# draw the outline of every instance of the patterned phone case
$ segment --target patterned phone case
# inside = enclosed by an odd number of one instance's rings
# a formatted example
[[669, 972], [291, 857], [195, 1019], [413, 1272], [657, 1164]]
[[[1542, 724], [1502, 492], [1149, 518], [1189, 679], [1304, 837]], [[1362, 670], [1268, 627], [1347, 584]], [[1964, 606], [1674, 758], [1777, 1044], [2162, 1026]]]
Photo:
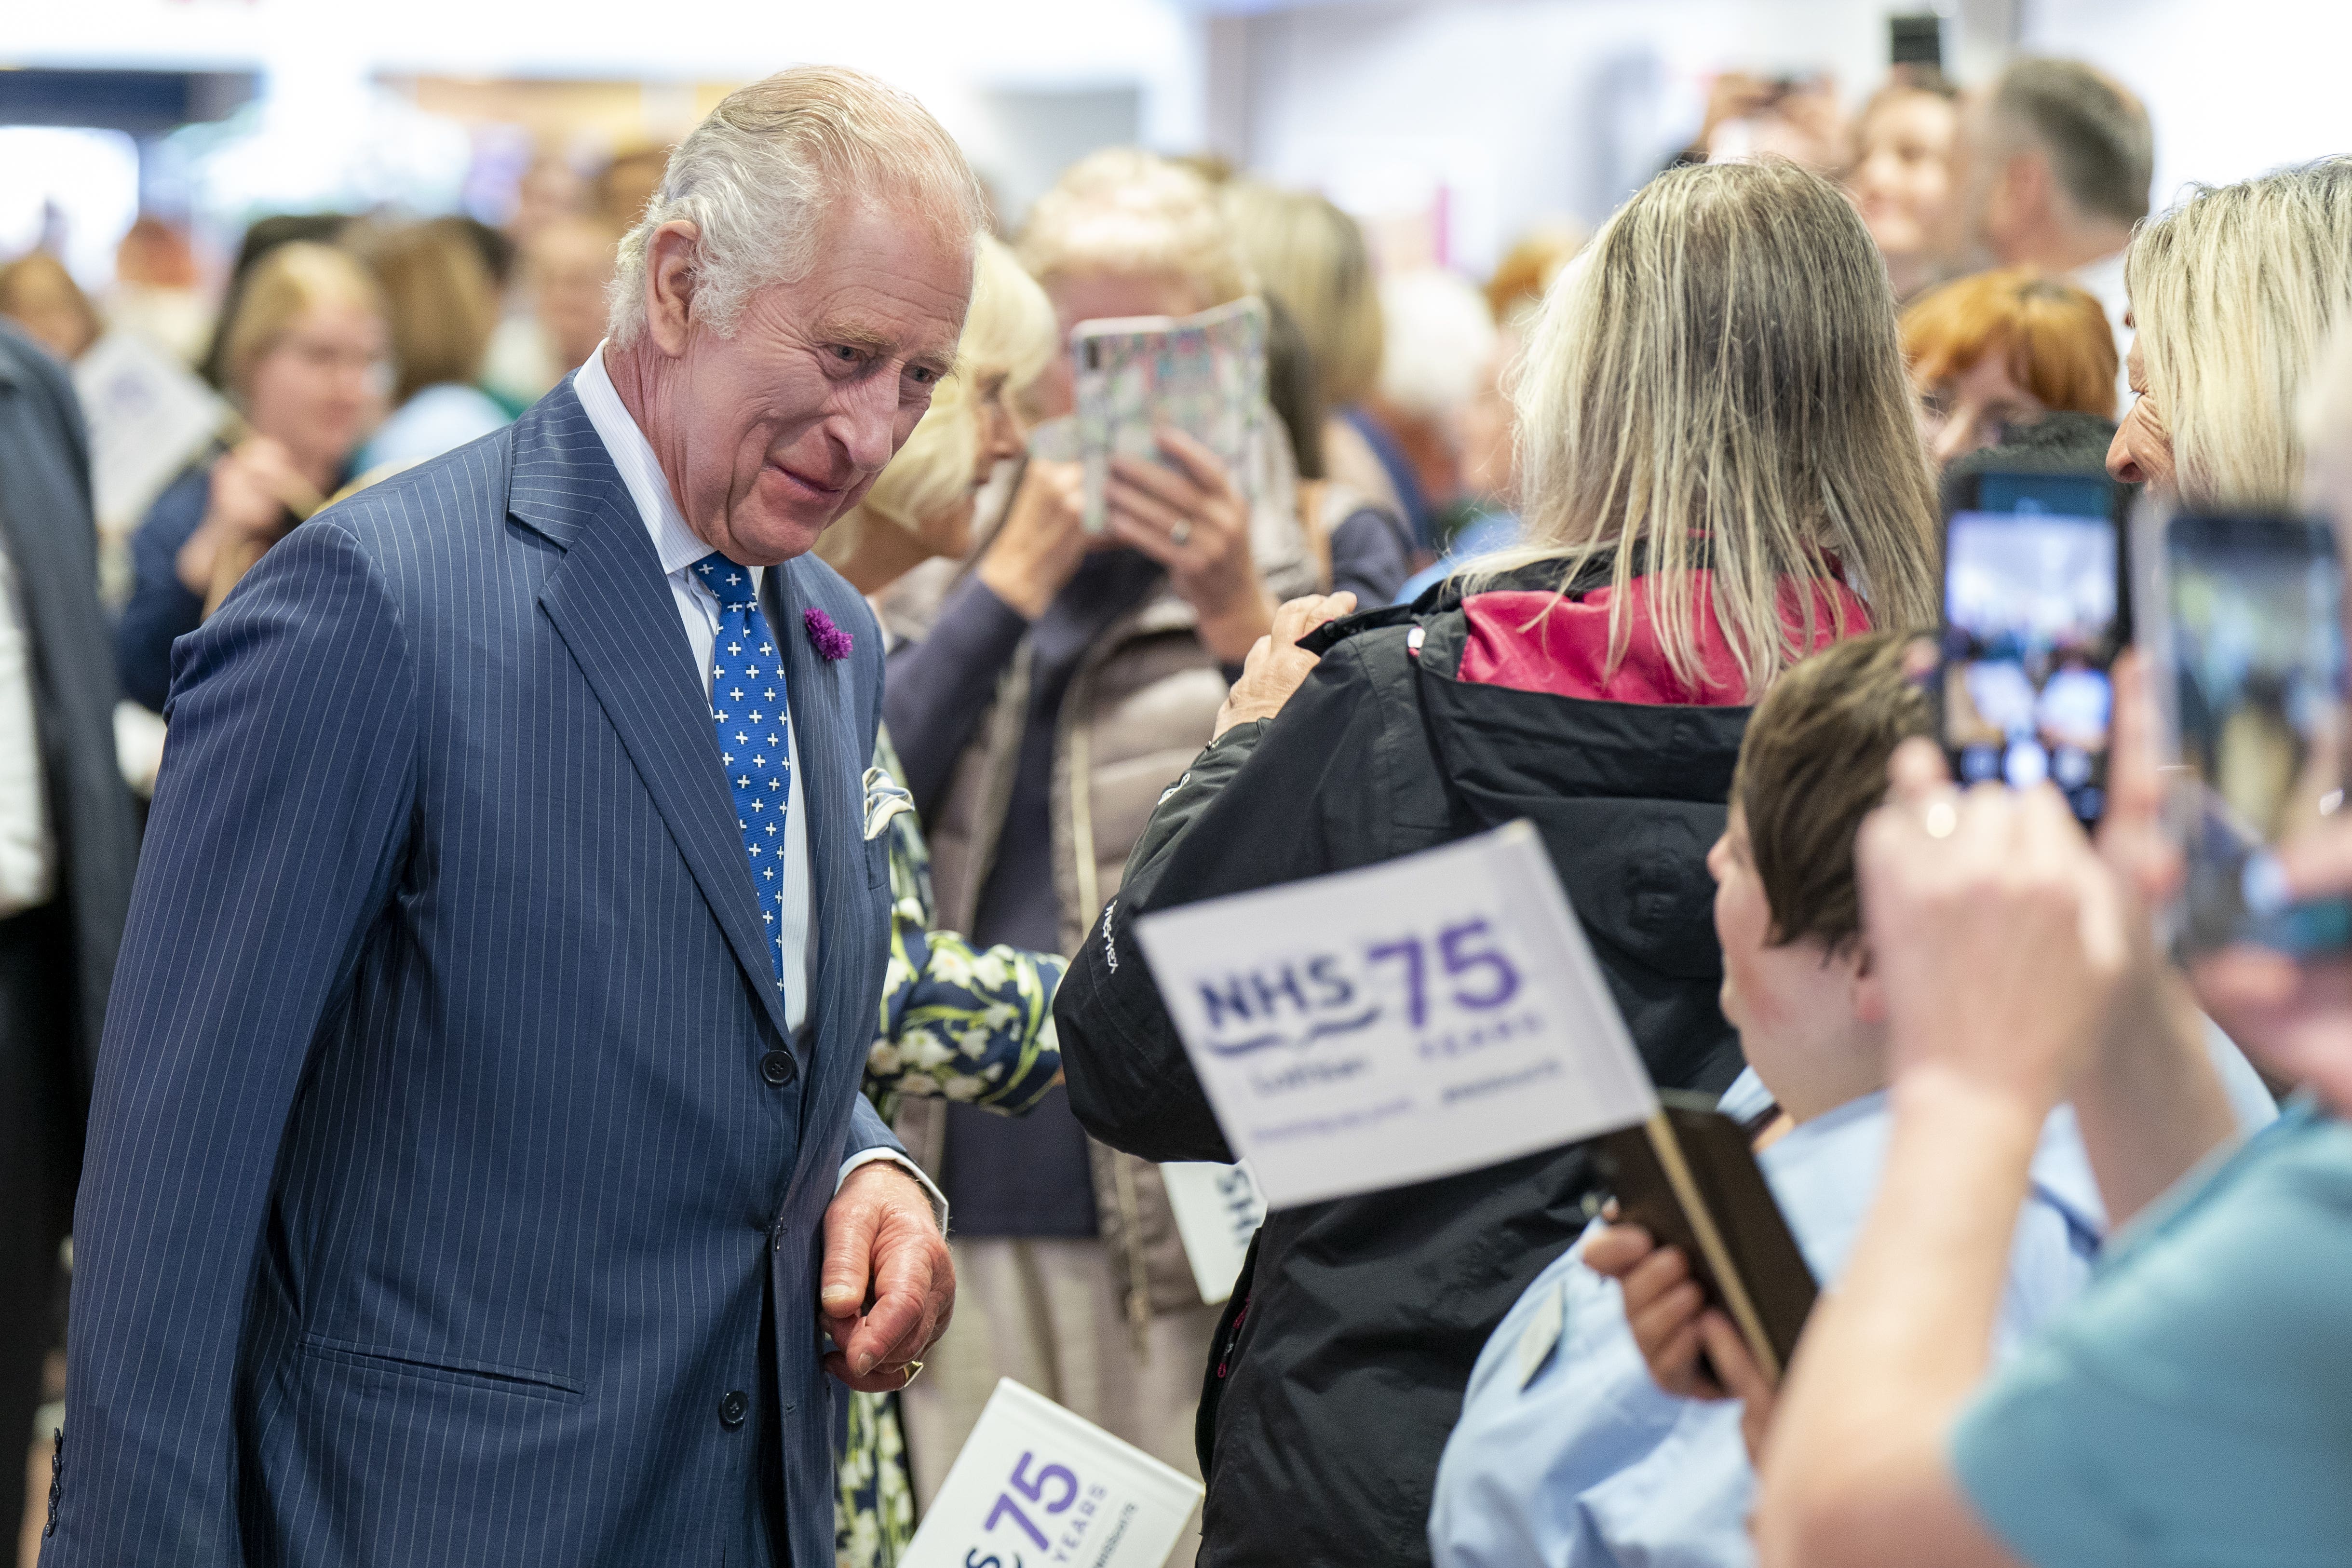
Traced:
[[1092, 533], [1105, 529], [1105, 485], [1113, 455], [1162, 461], [1154, 439], [1155, 428], [1172, 426], [1202, 443], [1222, 460], [1237, 488], [1250, 500], [1257, 471], [1256, 444], [1265, 438], [1265, 307], [1254, 296], [1187, 318], [1125, 318], [1080, 323], [1071, 339], [1076, 368], [1076, 436], [1084, 468], [1086, 527]]

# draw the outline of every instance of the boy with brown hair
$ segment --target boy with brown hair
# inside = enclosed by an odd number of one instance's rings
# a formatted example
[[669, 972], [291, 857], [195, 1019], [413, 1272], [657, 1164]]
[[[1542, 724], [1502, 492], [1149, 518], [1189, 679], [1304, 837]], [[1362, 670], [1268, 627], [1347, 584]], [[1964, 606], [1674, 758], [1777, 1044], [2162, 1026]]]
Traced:
[[[1727, 827], [1707, 859], [1717, 884], [1714, 918], [1724, 957], [1723, 1011], [1738, 1031], [1749, 1068], [1724, 1097], [1722, 1109], [1760, 1131], [1759, 1162], [1817, 1279], [1834, 1280], [1871, 1203], [1887, 1141], [1885, 998], [1862, 928], [1853, 850], [1862, 822], [1885, 795], [1889, 757], [1904, 739], [1935, 732], [1934, 701], [1913, 678], [1903, 637], [1878, 633], [1838, 643], [1786, 671], [1753, 712], [1735, 772]], [[1626, 1319], [1619, 1286], [1582, 1263], [1582, 1239], [1536, 1279], [1482, 1352], [1440, 1468], [1429, 1531], [1436, 1568], [1477, 1568], [1537, 1560], [1578, 1568], [1664, 1562], [1741, 1568], [1756, 1561], [1746, 1526], [1754, 1484], [1736, 1402], [1666, 1394], [1650, 1377]], [[2047, 1126], [2017, 1232], [1999, 1340], [2003, 1353], [2086, 1282], [2105, 1224], [2070, 1111], [2062, 1107]], [[1707, 1395], [1695, 1322], [1679, 1360], [1686, 1393]], [[1659, 1308], [1693, 1317], [1692, 1302], [1670, 1293]], [[2242, 1086], [2261, 1093], [2250, 1069], [2234, 1061]]]

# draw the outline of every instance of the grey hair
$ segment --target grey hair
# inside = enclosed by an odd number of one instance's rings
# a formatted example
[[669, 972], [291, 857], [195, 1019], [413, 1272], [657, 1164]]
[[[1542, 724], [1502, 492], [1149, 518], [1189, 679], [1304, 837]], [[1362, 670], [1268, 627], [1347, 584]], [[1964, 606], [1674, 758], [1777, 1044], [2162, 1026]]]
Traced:
[[1993, 89], [1990, 107], [1994, 125], [2011, 147], [2021, 137], [2043, 152], [2066, 198], [2082, 213], [2134, 224], [2149, 213], [2154, 164], [2153, 128], [2143, 104], [2121, 85], [2091, 66], [2072, 60], [2039, 58], [2019, 60], [2003, 70]]
[[942, 239], [968, 249], [987, 223], [985, 197], [963, 154], [943, 128], [912, 96], [863, 73], [837, 67], [803, 66], [782, 71], [729, 94], [674, 150], [647, 208], [620, 242], [615, 274], [608, 292], [608, 331], [615, 345], [626, 346], [645, 329], [647, 254], [653, 235], [665, 224], [683, 220], [696, 226], [694, 309], [716, 331], [730, 332], [746, 300], [761, 288], [805, 277], [813, 267], [825, 214], [835, 203], [852, 197], [888, 197], [894, 209], [918, 216]]

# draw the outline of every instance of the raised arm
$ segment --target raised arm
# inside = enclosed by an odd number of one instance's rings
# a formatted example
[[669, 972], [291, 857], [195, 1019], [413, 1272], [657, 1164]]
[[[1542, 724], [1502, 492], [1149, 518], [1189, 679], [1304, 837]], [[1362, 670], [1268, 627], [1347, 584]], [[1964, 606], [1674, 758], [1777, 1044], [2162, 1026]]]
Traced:
[[1136, 913], [1294, 881], [1334, 870], [1323, 815], [1335, 808], [1378, 816], [1389, 808], [1376, 772], [1363, 766], [1382, 723], [1352, 644], [1343, 642], [1319, 665], [1291, 645], [1324, 617], [1328, 600], [1306, 600], [1283, 605], [1273, 641], [1260, 640], [1219, 721], [1221, 733], [1161, 799], [1129, 861], [1121, 886], [1075, 957], [1055, 1009], [1074, 1112], [1096, 1137], [1116, 1148], [1153, 1160], [1230, 1162], [1233, 1158], [1131, 934]]
[[2130, 904], [2132, 981], [2120, 988], [2098, 1051], [2073, 1096], [2077, 1120], [2114, 1229], [2119, 1228], [2239, 1130], [2237, 1120], [2212, 1061], [2203, 1021], [2183, 982], [2157, 950], [2152, 924], [2144, 910], [2171, 896], [2179, 879], [2179, 857], [2160, 823], [2162, 794], [2152, 709], [2143, 667], [2135, 652], [2117, 661], [2108, 808], [2099, 828], [2099, 848]]
[[396, 614], [373, 567], [342, 527], [323, 520], [300, 528], [268, 557], [213, 622], [178, 645], [172, 723], [101, 1048], [77, 1220], [68, 1407], [58, 1531], [44, 1558], [50, 1564], [240, 1564], [232, 1395], [272, 1178], [291, 1104], [322, 1024], [345, 996], [365, 933], [385, 907], [404, 847], [416, 731], [410, 658]]
[[901, 781], [910, 789], [919, 811], [932, 811], [1032, 623], [1040, 617], [1073, 575], [1089, 543], [1083, 527], [1083, 482], [1078, 464], [1033, 460], [1026, 465], [1007, 514], [973, 572], [950, 591], [925, 638], [900, 646], [889, 658], [885, 713], [906, 765]]
[[927, 911], [902, 898], [893, 908], [890, 958], [881, 1004], [880, 1029], [867, 1058], [867, 1088], [883, 1093], [943, 1097], [1013, 1116], [1029, 1111], [1059, 1078], [1062, 1061], [1053, 1026], [1052, 1000], [1066, 965], [1059, 957], [1002, 945], [981, 951], [954, 931], [928, 930]]

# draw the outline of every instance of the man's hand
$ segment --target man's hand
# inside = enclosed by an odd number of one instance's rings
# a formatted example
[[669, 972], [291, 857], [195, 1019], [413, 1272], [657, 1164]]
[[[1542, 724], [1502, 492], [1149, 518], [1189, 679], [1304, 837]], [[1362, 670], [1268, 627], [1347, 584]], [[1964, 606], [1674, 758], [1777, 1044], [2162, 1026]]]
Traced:
[[1864, 822], [1854, 858], [1866, 933], [1888, 997], [1891, 1075], [1899, 1089], [1907, 1073], [1924, 1070], [1969, 1083], [2039, 1117], [2063, 1098], [2099, 1040], [2111, 995], [2130, 964], [2123, 899], [2063, 801], [2053, 788], [1953, 790], [1937, 748], [1913, 738], [1894, 753], [1890, 801]]
[[1164, 566], [1176, 591], [1195, 606], [1202, 642], [1223, 665], [1241, 663], [1259, 638], [1270, 633], [1275, 608], [1257, 572], [1252, 549], [1250, 508], [1214, 453], [1184, 433], [1169, 427], [1157, 432], [1160, 450], [1174, 467], [1128, 458], [1113, 458], [1105, 493], [1110, 535]]
[[[2238, 944], [2197, 961], [2190, 978], [2201, 1005], [2227, 1034], [2274, 1077], [2315, 1089], [2339, 1114], [2352, 1114], [2352, 958], [2341, 953], [2316, 954], [2302, 960], [2252, 944]], [[2352, 811], [2345, 811], [2282, 846], [2278, 857], [2292, 896], [2300, 900], [2352, 896]]]
[[849, 1387], [867, 1392], [895, 1392], [912, 1380], [911, 1367], [940, 1336], [951, 1318], [955, 1286], [953, 1264], [927, 1194], [907, 1171], [878, 1161], [856, 1169], [829, 1205], [824, 1222], [824, 1256], [821, 1277], [820, 1311], [836, 1350], [825, 1357], [826, 1369]]
[[1243, 676], [1230, 690], [1217, 716], [1213, 735], [1218, 736], [1238, 724], [1274, 717], [1320, 661], [1318, 657], [1297, 648], [1297, 640], [1327, 622], [1352, 613], [1357, 605], [1354, 594], [1344, 591], [1328, 595], [1309, 595], [1286, 602], [1276, 612], [1272, 633], [1256, 640], [1244, 661]]

